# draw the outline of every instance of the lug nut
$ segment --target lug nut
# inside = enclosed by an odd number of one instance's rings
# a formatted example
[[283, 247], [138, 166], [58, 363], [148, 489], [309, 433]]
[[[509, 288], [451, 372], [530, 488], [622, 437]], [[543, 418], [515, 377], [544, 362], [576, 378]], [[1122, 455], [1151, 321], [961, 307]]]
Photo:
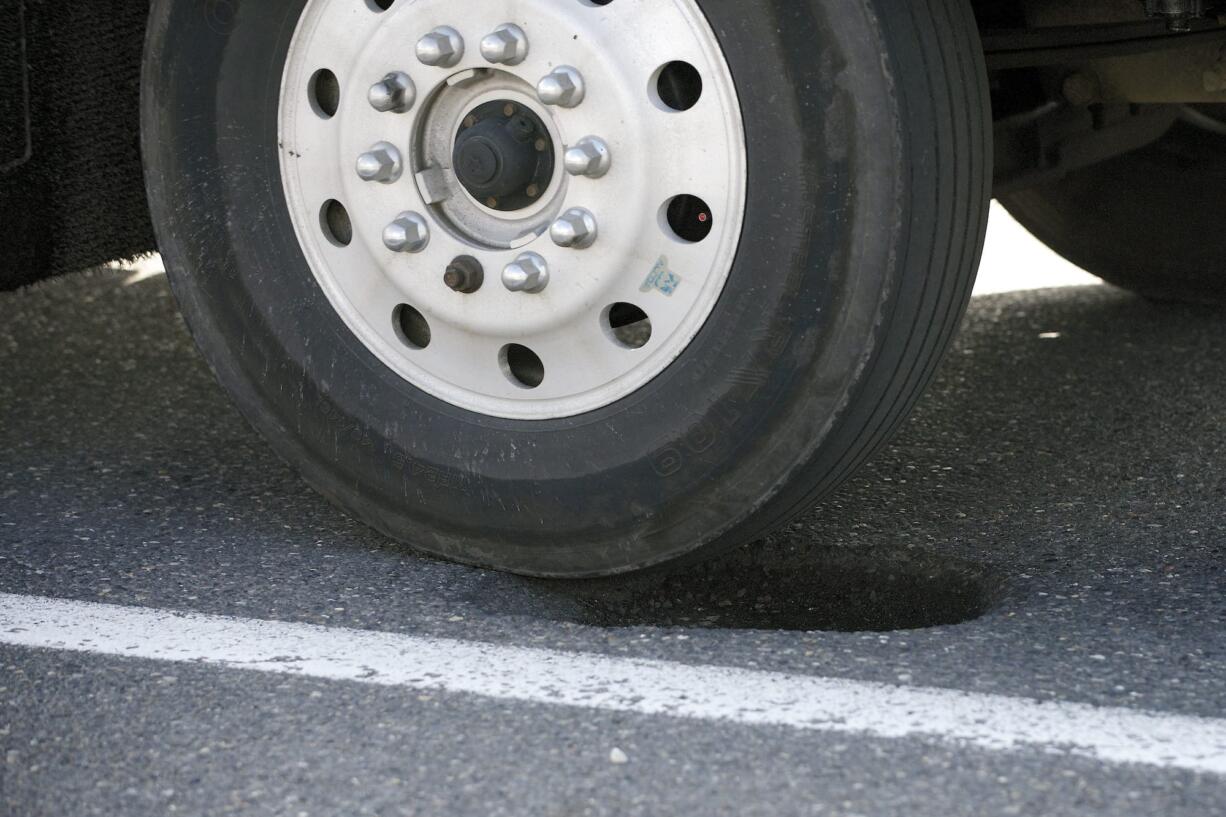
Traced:
[[584, 80], [578, 70], [569, 66], [560, 66], [539, 81], [537, 88], [538, 96], [543, 103], [568, 108], [576, 107], [583, 101], [585, 94]]
[[416, 101], [416, 89], [411, 79], [406, 73], [397, 71], [387, 74], [380, 82], [376, 83], [369, 89], [368, 96], [369, 102], [374, 109], [381, 112], [404, 113], [410, 110]]
[[502, 274], [502, 280], [505, 287], [512, 292], [538, 293], [544, 290], [549, 282], [549, 273], [547, 264], [544, 258], [538, 254], [531, 252], [522, 253], [514, 262], [506, 266]]
[[590, 247], [595, 241], [597, 237], [597, 223], [593, 214], [588, 210], [581, 208], [571, 208], [564, 213], [551, 226], [550, 235], [555, 244], [560, 247], [576, 249], [584, 249]]
[[425, 249], [429, 242], [430, 238], [429, 226], [422, 216], [414, 212], [409, 211], [400, 213], [395, 220], [386, 227], [383, 232], [383, 241], [386, 247], [393, 252], [410, 253], [418, 253]]
[[524, 61], [528, 54], [529, 46], [526, 34], [520, 27], [513, 24], [505, 24], [496, 28], [493, 32], [482, 39], [480, 47], [483, 57], [488, 61], [495, 64], [516, 65]]
[[465, 49], [464, 41], [458, 31], [448, 26], [441, 26], [426, 35], [417, 43], [416, 54], [419, 61], [426, 65], [447, 68], [453, 67], [459, 63], [463, 57]]
[[603, 139], [593, 136], [588, 136], [566, 150], [564, 157], [564, 166], [571, 175], [592, 178], [599, 178], [603, 176], [609, 171], [612, 161], [611, 152], [607, 144]]
[[356, 170], [359, 177], [366, 181], [389, 184], [397, 181], [400, 177], [403, 169], [401, 155], [395, 146], [387, 142], [379, 142], [368, 151], [360, 155], [356, 163]]
[[470, 256], [459, 256], [451, 262], [446, 269], [444, 276], [444, 283], [452, 290], [460, 293], [469, 294], [477, 292], [484, 283], [484, 269], [478, 260]]

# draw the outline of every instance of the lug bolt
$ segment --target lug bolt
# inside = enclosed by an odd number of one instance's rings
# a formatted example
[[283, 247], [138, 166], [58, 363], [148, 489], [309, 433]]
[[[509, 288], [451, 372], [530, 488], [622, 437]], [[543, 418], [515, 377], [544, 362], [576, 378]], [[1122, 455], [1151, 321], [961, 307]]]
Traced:
[[452, 290], [460, 293], [469, 294], [477, 292], [484, 283], [484, 269], [478, 260], [470, 256], [459, 256], [452, 261], [446, 269], [444, 276], [444, 283]]
[[509, 65], [516, 65], [524, 61], [528, 54], [529, 46], [526, 34], [520, 27], [513, 24], [504, 24], [496, 28], [493, 32], [482, 39], [480, 47], [483, 57], [491, 63]]
[[407, 211], [399, 214], [383, 231], [383, 241], [385, 246], [393, 252], [410, 253], [418, 253], [425, 249], [429, 242], [430, 236], [429, 226], [422, 216], [414, 212]]
[[397, 71], [387, 74], [380, 82], [376, 83], [369, 89], [368, 100], [374, 109], [381, 112], [404, 113], [412, 108], [416, 100], [416, 91], [415, 86], [411, 79], [406, 73]]
[[368, 151], [360, 155], [356, 163], [356, 170], [359, 177], [366, 181], [388, 184], [393, 183], [399, 179], [403, 170], [401, 155], [395, 146], [387, 142], [379, 142]]
[[582, 76], [577, 69], [569, 66], [560, 66], [540, 80], [537, 86], [538, 97], [543, 103], [568, 108], [576, 107], [583, 101], [585, 94], [585, 85]]
[[550, 234], [555, 244], [560, 247], [576, 249], [584, 249], [592, 246], [597, 237], [597, 223], [593, 214], [588, 210], [581, 208], [571, 208], [564, 213], [551, 225]]
[[464, 41], [458, 31], [448, 26], [441, 26], [426, 35], [417, 43], [416, 54], [419, 61], [426, 65], [447, 68], [453, 67], [459, 63], [463, 57], [465, 49]]
[[603, 139], [593, 136], [588, 136], [566, 150], [564, 157], [564, 166], [571, 175], [592, 178], [599, 178], [603, 176], [609, 171], [612, 161], [611, 152], [607, 144]]
[[512, 292], [538, 293], [544, 290], [549, 282], [549, 273], [547, 264], [544, 258], [537, 253], [527, 252], [522, 254], [513, 262], [506, 266], [502, 274], [502, 280], [505, 287]]

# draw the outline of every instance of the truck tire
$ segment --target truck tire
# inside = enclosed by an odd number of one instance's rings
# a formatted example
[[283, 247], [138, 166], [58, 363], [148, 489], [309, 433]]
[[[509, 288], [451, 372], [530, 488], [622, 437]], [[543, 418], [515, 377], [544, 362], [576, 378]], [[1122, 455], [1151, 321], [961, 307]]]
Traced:
[[486, 0], [458, 13], [452, 0], [230, 0], [224, 3], [153, 0], [143, 85], [143, 144], [153, 217], [172, 286], [191, 332], [220, 381], [255, 428], [327, 498], [392, 538], [446, 559], [544, 577], [606, 577], [751, 542], [834, 488], [890, 436], [922, 391], [964, 314], [983, 242], [990, 185], [989, 104], [977, 28], [967, 0]]
[[1029, 231], [1058, 254], [1109, 283], [1156, 300], [1201, 303], [1226, 303], [1226, 230], [1222, 229], [1220, 210], [1226, 183], [1226, 105], [1191, 107], [1164, 137], [1148, 147], [1069, 174], [1057, 181], [1003, 196], [1000, 202]]

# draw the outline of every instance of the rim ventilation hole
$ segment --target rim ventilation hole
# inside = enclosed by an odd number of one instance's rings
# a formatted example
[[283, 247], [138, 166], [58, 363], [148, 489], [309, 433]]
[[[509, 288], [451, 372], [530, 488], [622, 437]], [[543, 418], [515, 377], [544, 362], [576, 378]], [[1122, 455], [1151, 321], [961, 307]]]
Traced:
[[649, 343], [652, 335], [652, 325], [649, 317], [642, 309], [630, 303], [618, 302], [609, 307], [606, 313], [606, 326], [612, 338], [620, 345], [629, 349], [641, 349]]
[[670, 199], [666, 205], [664, 214], [667, 225], [675, 237], [684, 242], [695, 243], [703, 241], [712, 231], [714, 218], [710, 208], [704, 200], [692, 195], [684, 194]]
[[321, 228], [326, 238], [334, 245], [338, 247], [347, 247], [353, 239], [353, 229], [349, 215], [345, 207], [338, 201], [333, 199], [326, 202], [321, 209], [320, 218]]
[[331, 119], [338, 112], [340, 101], [340, 86], [336, 75], [328, 69], [320, 69], [313, 74], [308, 84], [308, 93], [310, 104], [317, 115], [324, 119]]
[[372, 11], [379, 12], [383, 12], [389, 10], [396, 0], [366, 0], [368, 6]]
[[658, 73], [655, 85], [656, 93], [661, 103], [670, 110], [680, 112], [689, 110], [697, 104], [703, 92], [703, 82], [701, 74], [692, 64], [682, 61], [673, 61], [662, 67]]
[[534, 389], [540, 386], [544, 379], [545, 373], [543, 364], [539, 357], [528, 347], [518, 344], [509, 344], [501, 350], [500, 360], [503, 371], [514, 384], [525, 389]]
[[397, 335], [405, 345], [414, 350], [421, 350], [427, 348], [431, 341], [431, 330], [427, 320], [421, 312], [409, 304], [401, 304], [394, 310], [394, 325]]
[[613, 1], [611, 0], [583, 0], [584, 3], [591, 6], [603, 6], [607, 5]]

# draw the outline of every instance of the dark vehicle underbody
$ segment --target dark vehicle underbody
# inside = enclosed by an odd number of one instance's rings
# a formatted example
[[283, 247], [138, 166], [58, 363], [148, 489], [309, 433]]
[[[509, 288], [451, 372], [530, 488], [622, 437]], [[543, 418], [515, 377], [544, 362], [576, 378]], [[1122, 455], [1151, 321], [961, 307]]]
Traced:
[[140, 67], [148, 4], [140, 0], [91, 0], [85, 3], [64, 3], [45, 0], [5, 0], [0, 18], [0, 162], [0, 211], [8, 238], [5, 262], [0, 269], [0, 289], [11, 289], [49, 276], [148, 251], [155, 245], [145, 197], [139, 139], [139, 101]]
[[[155, 243], [146, 201], [141, 160], [138, 109], [143, 38], [148, 8], [146, 0], [97, 0], [72, 4], [46, 0], [4, 0], [0, 17], [0, 202], [9, 247], [0, 270], [0, 290], [15, 288], [58, 274], [153, 250]], [[1215, 70], [1226, 88], [1226, 4], [1199, 0], [975, 0], [992, 84], [996, 122], [997, 191], [1015, 190], [1149, 144], [1170, 126], [1175, 108], [1212, 103], [1220, 93], [1209, 80]], [[199, 0], [200, 13], [223, 21], [230, 14], [259, 13], [259, 4], [234, 0]]]

